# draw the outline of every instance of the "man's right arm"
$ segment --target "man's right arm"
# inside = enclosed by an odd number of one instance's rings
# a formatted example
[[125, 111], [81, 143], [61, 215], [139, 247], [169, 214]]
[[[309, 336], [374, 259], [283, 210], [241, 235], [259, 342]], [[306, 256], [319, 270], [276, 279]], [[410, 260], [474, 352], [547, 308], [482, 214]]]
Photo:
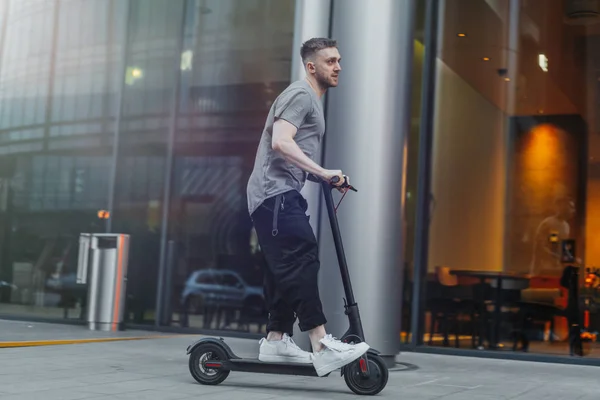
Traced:
[[283, 119], [278, 119], [273, 125], [272, 149], [283, 155], [285, 159], [292, 163], [306, 172], [310, 173], [323, 179], [329, 181], [335, 176], [339, 176], [342, 183], [343, 181], [342, 170], [328, 170], [321, 167], [307, 156], [303, 152], [294, 140], [297, 130], [295, 126]]

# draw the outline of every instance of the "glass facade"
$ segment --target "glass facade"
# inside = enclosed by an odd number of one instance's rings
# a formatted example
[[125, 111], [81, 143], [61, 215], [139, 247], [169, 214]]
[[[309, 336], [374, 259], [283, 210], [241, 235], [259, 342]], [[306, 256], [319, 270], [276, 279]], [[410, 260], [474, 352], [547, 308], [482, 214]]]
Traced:
[[185, 326], [208, 329], [237, 330], [256, 333], [264, 331], [266, 314], [262, 290], [262, 257], [254, 236], [246, 205], [246, 185], [252, 169], [256, 150], [264, 124], [264, 119], [274, 99], [290, 82], [294, 12], [294, 1], [258, 0], [240, 2], [235, 0], [211, 0], [207, 1], [188, 2], [187, 7], [177, 104], [176, 134], [173, 140], [172, 175], [168, 224], [169, 259], [165, 267], [169, 308]]
[[79, 232], [115, 232], [131, 234], [127, 292], [127, 322], [138, 324], [171, 324], [197, 328], [242, 330], [253, 333], [264, 329], [261, 258], [246, 210], [245, 189], [266, 113], [277, 94], [290, 83], [294, 14], [294, 0], [249, 0], [244, 2], [217, 0], [90, 0], [9, 0], [0, 2], [0, 200], [0, 314], [41, 317], [79, 319], [84, 317], [87, 288], [75, 283]]
[[[264, 334], [266, 318], [262, 288], [262, 256], [247, 213], [245, 190], [265, 118], [274, 99], [291, 82], [301, 0], [1, 0], [0, 5], [0, 316], [84, 320], [87, 287], [76, 283], [78, 239], [81, 232], [117, 232], [131, 235], [125, 322], [136, 325], [173, 326], [183, 330], [236, 331], [251, 334]], [[412, 348], [470, 350], [598, 357], [596, 335], [600, 328], [600, 253], [595, 234], [600, 227], [600, 140], [598, 134], [600, 63], [600, 6], [597, 2], [534, 0], [415, 0], [410, 118], [403, 161], [404, 218], [397, 225], [402, 230], [401, 303], [390, 307], [402, 315], [399, 340]], [[358, 16], [324, 1], [331, 23]], [[348, 37], [347, 48], [358, 38], [337, 26]], [[324, 108], [341, 103], [333, 95]]]
[[[596, 22], [600, 8], [599, 2], [510, 0], [446, 0], [439, 3], [438, 42], [431, 178], [431, 192], [435, 201], [429, 231], [424, 339], [428, 345], [563, 355], [580, 354], [599, 357], [596, 335], [599, 329], [597, 265], [600, 261], [596, 243], [600, 210], [597, 167], [600, 148], [598, 122], [600, 31]], [[563, 259], [565, 239], [574, 241], [574, 259]]]
[[1, 1], [2, 13], [0, 72], [0, 164], [2, 203], [0, 210], [0, 279], [1, 283], [0, 312], [7, 314], [29, 314], [55, 317], [80, 318], [86, 290], [75, 282], [79, 232], [104, 232], [104, 221], [97, 218], [97, 211], [107, 207], [112, 151], [112, 136], [117, 112], [114, 99], [118, 96], [118, 68], [122, 36], [121, 29], [122, 2], [97, 0], [87, 1]]

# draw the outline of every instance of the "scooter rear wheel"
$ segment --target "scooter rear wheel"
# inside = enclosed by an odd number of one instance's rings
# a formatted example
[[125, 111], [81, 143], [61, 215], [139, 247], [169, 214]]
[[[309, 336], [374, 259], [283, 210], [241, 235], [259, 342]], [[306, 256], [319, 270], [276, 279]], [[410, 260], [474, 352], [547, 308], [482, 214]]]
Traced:
[[360, 359], [353, 362], [345, 367], [344, 378], [347, 385], [353, 392], [359, 395], [375, 395], [381, 392], [387, 384], [388, 380], [388, 369], [383, 359], [376, 355], [368, 355], [368, 361], [369, 377], [365, 378], [361, 375], [360, 366]]
[[226, 351], [221, 347], [213, 343], [204, 343], [195, 348], [190, 355], [189, 362], [189, 368], [190, 372], [196, 381], [205, 385], [217, 385], [223, 382], [228, 376], [231, 371], [219, 369], [213, 369], [205, 367], [204, 363], [209, 360], [214, 361], [226, 361], [228, 358]]

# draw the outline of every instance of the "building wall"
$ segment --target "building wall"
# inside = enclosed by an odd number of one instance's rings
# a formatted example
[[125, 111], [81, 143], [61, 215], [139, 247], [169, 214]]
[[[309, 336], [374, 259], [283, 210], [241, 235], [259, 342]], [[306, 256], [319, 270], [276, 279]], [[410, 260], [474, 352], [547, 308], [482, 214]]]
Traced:
[[505, 114], [491, 103], [443, 62], [438, 59], [437, 64], [436, 108], [433, 145], [432, 186], [431, 191], [434, 197], [429, 240], [429, 270], [433, 271], [436, 266], [446, 266], [459, 269], [501, 270], [503, 265], [503, 237], [504, 231], [506, 166], [505, 125]]

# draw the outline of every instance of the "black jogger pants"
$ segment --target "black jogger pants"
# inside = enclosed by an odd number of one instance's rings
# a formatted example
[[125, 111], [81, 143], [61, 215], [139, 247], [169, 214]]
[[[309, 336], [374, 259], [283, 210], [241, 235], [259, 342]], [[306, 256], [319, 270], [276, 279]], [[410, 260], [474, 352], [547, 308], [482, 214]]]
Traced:
[[298, 318], [300, 331], [306, 331], [326, 323], [318, 290], [318, 274], [320, 266], [318, 255], [318, 244], [306, 214], [307, 202], [298, 191], [292, 190], [268, 199], [251, 215], [260, 245], [266, 260], [266, 269], [264, 273], [264, 292], [269, 318], [266, 332], [279, 331], [292, 335], [294, 321]]

